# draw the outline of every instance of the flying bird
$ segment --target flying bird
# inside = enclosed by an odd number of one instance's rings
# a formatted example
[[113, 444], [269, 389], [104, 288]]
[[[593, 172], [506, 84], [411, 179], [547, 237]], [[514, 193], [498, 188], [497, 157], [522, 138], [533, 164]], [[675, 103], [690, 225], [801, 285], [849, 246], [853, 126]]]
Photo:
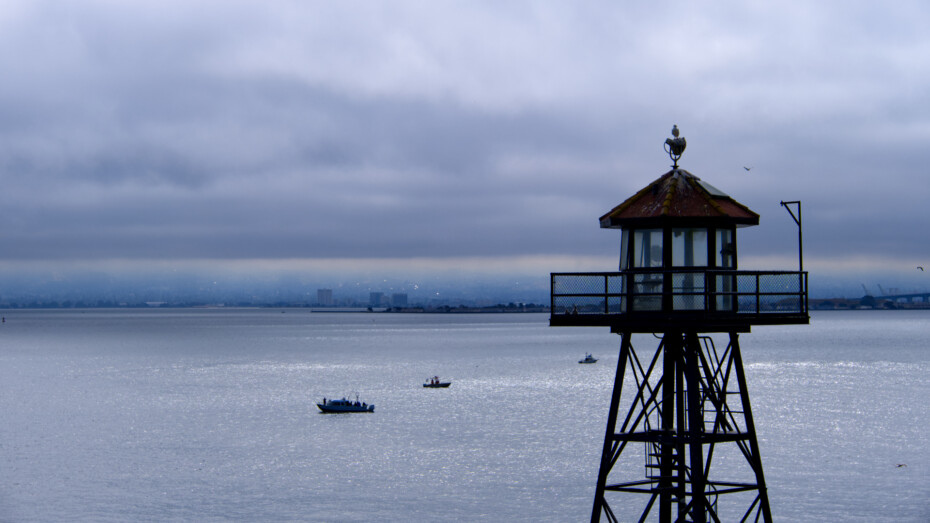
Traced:
[[753, 168], [752, 167], [748, 167], [744, 166], [744, 170], [748, 172], [749, 171]]
[[917, 269], [921, 270], [919, 271], [924, 271], [924, 268], [921, 266], [917, 266]]

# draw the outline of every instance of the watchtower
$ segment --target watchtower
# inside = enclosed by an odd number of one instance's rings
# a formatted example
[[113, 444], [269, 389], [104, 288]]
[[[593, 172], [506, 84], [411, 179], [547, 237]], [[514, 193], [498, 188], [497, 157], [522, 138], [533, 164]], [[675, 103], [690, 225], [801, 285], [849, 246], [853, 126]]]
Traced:
[[[619, 359], [612, 392], [591, 521], [599, 521], [602, 514], [610, 521], [619, 521], [607, 500], [624, 494], [640, 494], [641, 521], [657, 514], [659, 522], [683, 521], [702, 522], [735, 519], [772, 521], [739, 345], [739, 333], [749, 333], [752, 325], [809, 324], [807, 272], [738, 271], [737, 228], [759, 225], [759, 215], [677, 165], [686, 143], [676, 127], [665, 148], [674, 162], [672, 169], [600, 218], [600, 227], [621, 230], [620, 272], [551, 274], [551, 326], [604, 326], [621, 336]], [[727, 342], [720, 351], [711, 333]], [[659, 340], [654, 352], [648, 350], [650, 338]], [[638, 345], [647, 340], [643, 350], [634, 347], [634, 334]], [[624, 498], [625, 508], [635, 500]]]

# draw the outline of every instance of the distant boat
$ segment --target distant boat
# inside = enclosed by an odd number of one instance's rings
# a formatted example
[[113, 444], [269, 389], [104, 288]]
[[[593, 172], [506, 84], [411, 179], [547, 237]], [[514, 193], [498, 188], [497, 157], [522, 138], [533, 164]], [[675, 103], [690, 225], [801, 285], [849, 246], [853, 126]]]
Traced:
[[427, 382], [423, 384], [423, 387], [430, 388], [446, 388], [450, 386], [452, 382], [443, 382], [437, 377], [439, 376], [435, 376], [430, 378]]
[[317, 403], [318, 408], [325, 413], [342, 413], [365, 412], [373, 412], [375, 405], [359, 402], [357, 394], [355, 401], [349, 400], [345, 398], [332, 400], [323, 399], [322, 403]]
[[597, 362], [597, 359], [593, 357], [590, 353], [586, 353], [585, 359], [579, 360], [578, 364], [592, 364]]

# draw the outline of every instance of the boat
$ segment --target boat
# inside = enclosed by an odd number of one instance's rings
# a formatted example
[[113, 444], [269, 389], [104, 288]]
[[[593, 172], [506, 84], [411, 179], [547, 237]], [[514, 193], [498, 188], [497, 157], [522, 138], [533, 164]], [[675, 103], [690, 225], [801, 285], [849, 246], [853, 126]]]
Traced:
[[354, 401], [345, 398], [328, 400], [324, 397], [322, 403], [317, 403], [318, 408], [324, 413], [342, 413], [365, 412], [373, 412], [375, 405], [362, 402], [358, 400], [357, 394]]
[[586, 353], [586, 355], [584, 359], [578, 361], [580, 362], [577, 363], [584, 364], [592, 364], [597, 362], [597, 359], [593, 357], [590, 353]]
[[438, 376], [433, 376], [435, 377], [430, 378], [427, 382], [423, 384], [423, 387], [430, 388], [446, 388], [450, 386], [451, 382], [441, 382]]

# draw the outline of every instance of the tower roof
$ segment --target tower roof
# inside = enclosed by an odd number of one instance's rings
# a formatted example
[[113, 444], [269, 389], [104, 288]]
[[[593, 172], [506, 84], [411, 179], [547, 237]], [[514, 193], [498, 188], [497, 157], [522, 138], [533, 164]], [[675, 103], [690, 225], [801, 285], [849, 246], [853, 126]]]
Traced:
[[724, 226], [729, 225], [744, 226], [759, 225], [759, 215], [721, 191], [694, 175], [680, 168], [674, 168], [650, 184], [600, 218], [600, 228], [621, 228], [634, 226], [641, 227], [677, 225], [698, 226]]

